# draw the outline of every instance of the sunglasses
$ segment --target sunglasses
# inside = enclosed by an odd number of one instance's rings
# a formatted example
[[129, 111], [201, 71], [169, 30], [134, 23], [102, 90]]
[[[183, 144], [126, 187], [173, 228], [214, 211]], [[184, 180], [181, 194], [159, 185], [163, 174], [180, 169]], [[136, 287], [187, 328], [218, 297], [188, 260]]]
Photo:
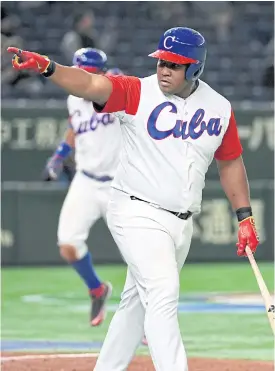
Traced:
[[166, 67], [167, 68], [173, 70], [179, 70], [181, 69], [186, 65], [178, 64], [171, 62], [163, 60], [159, 60], [158, 62], [158, 66], [162, 68]]

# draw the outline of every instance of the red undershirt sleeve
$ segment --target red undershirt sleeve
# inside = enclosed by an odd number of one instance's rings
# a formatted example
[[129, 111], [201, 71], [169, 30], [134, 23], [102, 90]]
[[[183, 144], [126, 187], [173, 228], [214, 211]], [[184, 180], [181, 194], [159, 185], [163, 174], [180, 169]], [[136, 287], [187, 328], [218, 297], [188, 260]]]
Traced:
[[141, 83], [139, 78], [131, 76], [105, 76], [113, 83], [113, 89], [111, 95], [103, 108], [100, 112], [106, 112], [111, 113], [120, 111], [124, 111], [128, 114], [135, 115], [138, 109], [139, 104], [140, 100], [141, 87]]
[[233, 110], [231, 110], [231, 116], [230, 118], [228, 127], [226, 132], [223, 138], [222, 142], [220, 146], [216, 151], [214, 156], [216, 160], [222, 160], [227, 161], [232, 160], [237, 158], [242, 154], [243, 150], [238, 133], [237, 126]]

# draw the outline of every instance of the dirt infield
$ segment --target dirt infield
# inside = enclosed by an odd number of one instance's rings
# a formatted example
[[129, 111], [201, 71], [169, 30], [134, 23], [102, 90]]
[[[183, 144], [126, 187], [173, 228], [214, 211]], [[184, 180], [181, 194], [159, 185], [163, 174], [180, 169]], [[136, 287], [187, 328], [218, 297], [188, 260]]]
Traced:
[[[95, 364], [97, 355], [89, 354], [52, 354], [42, 355], [22, 353], [16, 353], [4, 352], [1, 356], [1, 370], [4, 371], [83, 371], [92, 371]], [[189, 361], [189, 371], [273, 371], [274, 369], [273, 362], [237, 360], [219, 360], [196, 358], [191, 358]], [[150, 357], [144, 356], [138, 356], [132, 362], [128, 370], [131, 371], [155, 371]]]

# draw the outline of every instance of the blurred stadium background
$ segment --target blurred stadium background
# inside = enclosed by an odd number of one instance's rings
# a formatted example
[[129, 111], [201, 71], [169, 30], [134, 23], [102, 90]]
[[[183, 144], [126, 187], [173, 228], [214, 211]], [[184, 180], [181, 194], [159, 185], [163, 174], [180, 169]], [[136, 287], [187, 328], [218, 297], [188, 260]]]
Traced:
[[[111, 316], [101, 329], [88, 329], [87, 312], [88, 305], [85, 290], [77, 277], [61, 261], [56, 244], [56, 231], [59, 212], [69, 184], [64, 178], [53, 184], [41, 183], [41, 173], [46, 161], [61, 139], [67, 126], [66, 93], [42, 77], [28, 73], [13, 70], [6, 50], [7, 46], [16, 46], [44, 54], [60, 63], [70, 65], [74, 51], [81, 47], [98, 47], [107, 53], [109, 67], [119, 67], [127, 74], [142, 77], [154, 73], [156, 65], [147, 55], [155, 49], [164, 30], [178, 25], [191, 27], [200, 31], [208, 42], [208, 53], [205, 71], [202, 79], [231, 101], [234, 108], [244, 149], [244, 157], [250, 181], [252, 203], [261, 241], [256, 256], [269, 288], [273, 291], [274, 227], [274, 2], [242, 2], [233, 1], [211, 2], [180, 1], [174, 2], [116, 2], [3, 1], [1, 5], [1, 46], [2, 202], [1, 244], [3, 289], [2, 316], [2, 349], [21, 349], [18, 340], [73, 340], [98, 342], [93, 347], [99, 347]], [[196, 218], [194, 236], [187, 265], [182, 274], [182, 303], [185, 316], [181, 318], [190, 355], [226, 356], [236, 358], [272, 359], [272, 341], [256, 283], [248, 263], [236, 257], [236, 221], [219, 183], [216, 167], [213, 163], [208, 173], [201, 215]], [[101, 220], [93, 229], [89, 239], [89, 246], [103, 278], [112, 280], [115, 288], [112, 309], [116, 305], [123, 286], [125, 268], [111, 237]], [[199, 302], [192, 295], [210, 298], [209, 292], [248, 293], [252, 296], [240, 296], [235, 305], [244, 310], [231, 315], [231, 320], [219, 309], [208, 310], [203, 321], [196, 316], [197, 329], [193, 327], [192, 310], [199, 311], [199, 306], [185, 307], [186, 302]], [[213, 330], [213, 312], [218, 323], [218, 331]], [[221, 332], [225, 334], [223, 343], [218, 342]], [[249, 317], [241, 316], [247, 312], [255, 314]], [[86, 344], [78, 349], [92, 348]]]

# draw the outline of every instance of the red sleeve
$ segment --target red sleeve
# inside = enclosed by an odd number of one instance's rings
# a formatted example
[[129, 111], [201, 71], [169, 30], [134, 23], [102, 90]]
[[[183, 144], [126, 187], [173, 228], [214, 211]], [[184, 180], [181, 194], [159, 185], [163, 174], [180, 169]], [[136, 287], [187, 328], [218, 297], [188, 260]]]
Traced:
[[223, 138], [222, 142], [220, 146], [216, 151], [214, 156], [216, 160], [225, 160], [223, 161], [229, 160], [227, 161], [232, 160], [239, 157], [242, 154], [243, 150], [238, 133], [237, 126], [233, 110], [231, 110], [231, 116], [229, 121], [229, 125], [225, 134]]
[[106, 104], [101, 112], [106, 112], [111, 113], [120, 111], [124, 111], [128, 114], [135, 115], [137, 111], [140, 101], [141, 83], [139, 78], [131, 76], [105, 76], [113, 83], [113, 89], [110, 97]]

